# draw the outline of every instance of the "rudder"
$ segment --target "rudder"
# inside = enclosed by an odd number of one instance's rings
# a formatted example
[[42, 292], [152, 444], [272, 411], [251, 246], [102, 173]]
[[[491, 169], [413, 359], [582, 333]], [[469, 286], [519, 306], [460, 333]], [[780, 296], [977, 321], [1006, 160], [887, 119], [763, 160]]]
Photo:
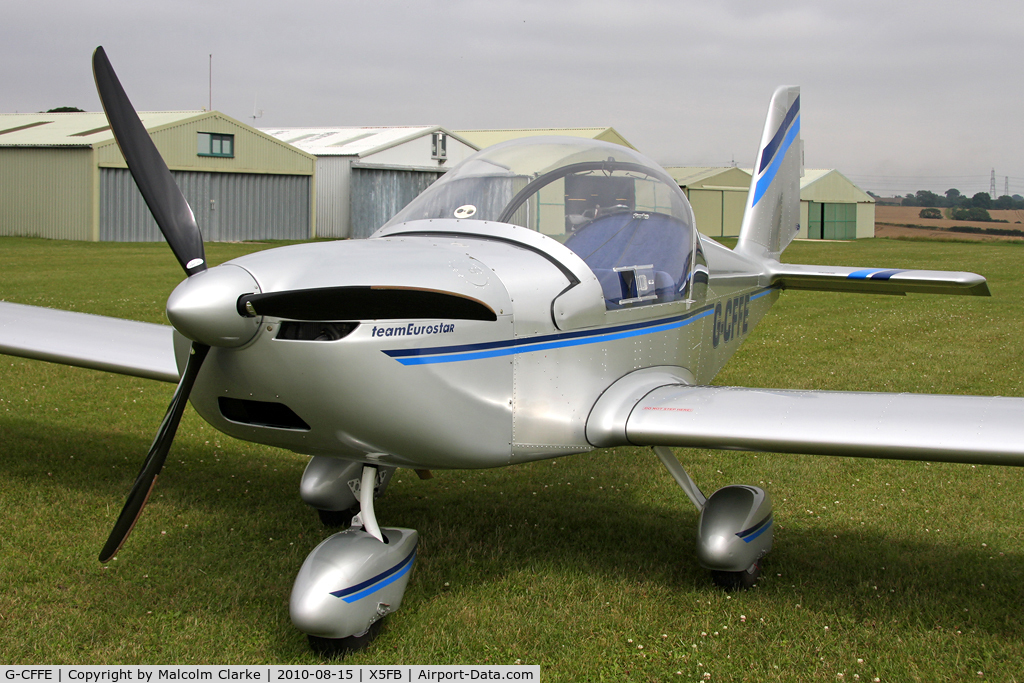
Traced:
[[779, 86], [773, 95], [762, 135], [738, 241], [735, 250], [750, 256], [777, 260], [788, 244], [798, 235], [800, 228], [800, 178], [803, 174], [803, 150], [800, 135], [800, 94], [798, 86]]

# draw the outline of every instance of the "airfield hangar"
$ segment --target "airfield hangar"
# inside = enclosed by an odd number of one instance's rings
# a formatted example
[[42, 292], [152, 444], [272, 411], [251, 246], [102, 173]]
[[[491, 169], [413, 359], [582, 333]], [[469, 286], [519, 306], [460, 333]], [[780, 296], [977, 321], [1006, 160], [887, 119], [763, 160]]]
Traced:
[[266, 133], [316, 157], [316, 198], [317, 236], [329, 238], [367, 238], [450, 168], [478, 150], [477, 146], [439, 126], [415, 126], [411, 127], [339, 127], [262, 129]]
[[[479, 149], [510, 139], [540, 135], [566, 135], [607, 141], [637, 149], [612, 128], [493, 129], [449, 131], [439, 126], [257, 129], [217, 112], [140, 112], [141, 119], [194, 211], [206, 241], [367, 237], [449, 169]], [[0, 114], [0, 234], [95, 241], [160, 241], [162, 237], [133, 181], [103, 113], [48, 113], [40, 114]], [[874, 236], [874, 200], [836, 170], [807, 170], [801, 181], [801, 238], [846, 240]], [[699, 231], [711, 237], [738, 236], [752, 171], [733, 167], [669, 167], [668, 171], [691, 200]]]
[[[807, 169], [801, 180], [801, 231], [797, 238], [812, 239], [843, 240], [874, 237], [875, 208], [874, 199], [835, 169]], [[732, 167], [670, 167], [666, 169], [687, 195], [694, 211], [697, 226], [701, 233], [713, 237], [737, 237], [739, 233], [752, 174], [751, 170]]]
[[553, 135], [557, 136], [580, 137], [614, 143], [636, 150], [636, 148], [623, 137], [613, 127], [593, 127], [589, 128], [559, 128], [537, 129], [501, 129], [457, 130], [457, 134], [480, 149], [510, 140], [533, 136], [546, 136]]
[[[131, 176], [103, 113], [45, 113], [37, 114], [0, 114], [0, 234], [92, 241], [158, 241], [163, 239]], [[191, 206], [206, 240], [307, 239], [315, 235], [315, 157], [216, 111], [185, 111], [181, 112], [140, 112], [140, 117]]]

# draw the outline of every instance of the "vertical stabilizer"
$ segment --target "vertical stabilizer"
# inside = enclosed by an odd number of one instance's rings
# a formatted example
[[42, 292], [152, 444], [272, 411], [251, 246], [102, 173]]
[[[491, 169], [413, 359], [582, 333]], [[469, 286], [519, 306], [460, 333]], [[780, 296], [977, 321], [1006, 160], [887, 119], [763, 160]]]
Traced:
[[761, 139], [736, 250], [752, 257], [776, 259], [800, 231], [800, 178], [803, 174], [803, 151], [800, 136], [800, 94], [798, 86], [782, 86], [777, 88], [772, 98]]

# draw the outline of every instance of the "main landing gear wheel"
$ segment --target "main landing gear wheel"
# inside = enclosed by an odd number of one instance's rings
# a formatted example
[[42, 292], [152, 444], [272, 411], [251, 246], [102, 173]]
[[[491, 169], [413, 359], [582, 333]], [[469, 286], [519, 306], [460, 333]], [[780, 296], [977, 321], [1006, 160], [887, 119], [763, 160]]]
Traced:
[[712, 570], [711, 573], [713, 582], [718, 586], [728, 591], [741, 590], [745, 590], [753, 587], [760, 575], [761, 569], [759, 562], [755, 562], [747, 570], [738, 572], [728, 571]]
[[330, 638], [308, 635], [308, 641], [311, 649], [319, 656], [325, 659], [339, 659], [348, 654], [364, 650], [376, 638], [382, 627], [384, 618], [376, 620], [364, 633], [343, 638]]
[[359, 506], [357, 505], [345, 510], [328, 510], [318, 509], [317, 512], [320, 520], [324, 527], [331, 528], [342, 528], [350, 526], [351, 520], [359, 511]]

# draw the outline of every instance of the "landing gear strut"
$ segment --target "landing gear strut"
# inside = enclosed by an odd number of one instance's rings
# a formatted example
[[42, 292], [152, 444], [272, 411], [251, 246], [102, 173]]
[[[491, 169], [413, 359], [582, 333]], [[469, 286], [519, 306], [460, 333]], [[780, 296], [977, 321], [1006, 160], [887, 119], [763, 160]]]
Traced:
[[668, 447], [654, 447], [657, 455], [700, 513], [697, 536], [697, 558], [702, 567], [711, 570], [714, 583], [727, 590], [747, 589], [753, 586], [760, 574], [760, 560], [771, 550], [773, 538], [773, 516], [771, 499], [767, 492], [756, 486], [732, 485], [721, 488], [706, 498], [686, 472]]
[[[323, 456], [314, 456], [307, 465], [300, 483], [300, 495], [305, 503], [316, 509], [322, 524], [328, 528], [343, 528], [349, 526], [353, 517], [360, 511], [359, 499], [362, 482], [363, 464], [358, 462]], [[376, 498], [383, 495], [395, 471], [395, 467], [377, 467], [377, 476], [372, 485]]]

